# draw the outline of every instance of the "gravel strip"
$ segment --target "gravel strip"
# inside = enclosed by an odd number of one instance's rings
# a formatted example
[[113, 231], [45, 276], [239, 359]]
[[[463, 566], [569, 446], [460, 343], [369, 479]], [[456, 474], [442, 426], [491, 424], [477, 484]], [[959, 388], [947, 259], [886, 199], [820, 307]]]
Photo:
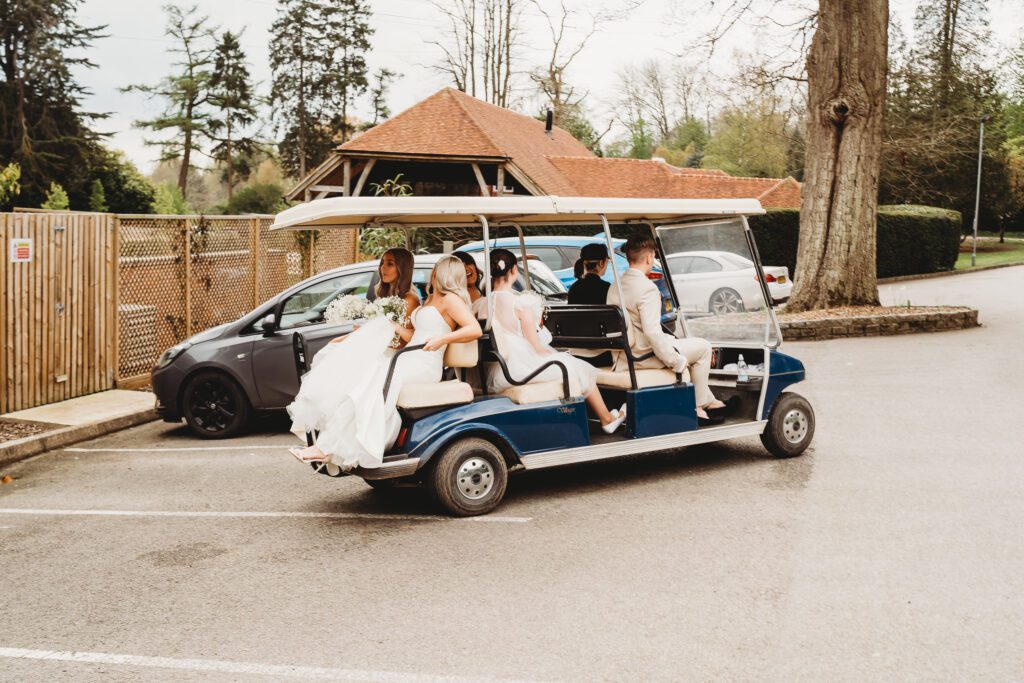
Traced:
[[8, 441], [18, 439], [40, 433], [48, 430], [48, 428], [39, 424], [29, 423], [12, 420], [0, 420], [0, 442]]

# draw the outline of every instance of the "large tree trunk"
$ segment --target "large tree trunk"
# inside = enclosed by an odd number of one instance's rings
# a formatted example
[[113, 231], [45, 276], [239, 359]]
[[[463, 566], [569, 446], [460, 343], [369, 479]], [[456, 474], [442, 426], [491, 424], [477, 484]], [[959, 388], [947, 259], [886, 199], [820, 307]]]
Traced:
[[876, 273], [876, 217], [882, 131], [886, 97], [888, 0], [819, 0], [818, 24], [808, 58], [808, 104], [805, 176], [801, 201], [800, 233], [794, 291], [787, 310], [794, 311], [849, 305], [878, 304]]

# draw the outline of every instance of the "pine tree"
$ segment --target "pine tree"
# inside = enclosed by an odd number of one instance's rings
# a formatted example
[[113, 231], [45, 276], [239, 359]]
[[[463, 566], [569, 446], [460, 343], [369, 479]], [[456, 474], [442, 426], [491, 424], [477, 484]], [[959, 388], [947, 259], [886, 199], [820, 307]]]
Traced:
[[247, 177], [251, 171], [248, 162], [257, 147], [255, 138], [245, 134], [246, 129], [253, 124], [257, 116], [246, 58], [236, 36], [229, 31], [224, 31], [216, 48], [213, 73], [210, 80], [210, 103], [215, 111], [209, 125], [210, 135], [216, 144], [212, 151], [212, 157], [223, 166], [229, 202], [232, 196], [237, 176]]
[[333, 56], [333, 38], [328, 34], [321, 5], [313, 0], [278, 0], [277, 16], [271, 28], [270, 61], [272, 72], [271, 96], [280, 135], [279, 143], [282, 167], [291, 175], [305, 177], [307, 170], [319, 164], [328, 155], [333, 143], [326, 106], [330, 98], [330, 62]]
[[89, 210], [95, 212], [106, 212], [108, 209], [104, 190], [102, 182], [97, 178], [92, 181], [89, 202]]
[[187, 181], [189, 172], [193, 165], [193, 154], [201, 154], [204, 141], [210, 137], [211, 110], [210, 105], [210, 85], [214, 60], [214, 31], [208, 24], [208, 17], [198, 15], [197, 6], [185, 9], [169, 4], [166, 8], [168, 16], [167, 34], [177, 44], [170, 52], [180, 57], [172, 66], [178, 70], [155, 85], [134, 85], [124, 88], [124, 92], [139, 92], [165, 100], [165, 110], [162, 115], [147, 121], [138, 121], [134, 124], [157, 133], [171, 132], [171, 137], [145, 142], [161, 148], [161, 161], [180, 160], [178, 185], [183, 197], [187, 197]]
[[328, 77], [329, 91], [332, 96], [330, 101], [340, 118], [339, 123], [342, 141], [347, 140], [352, 130], [349, 120], [350, 109], [355, 98], [365, 92], [368, 88], [366, 55], [370, 47], [369, 39], [374, 32], [369, 25], [370, 11], [364, 0], [329, 0], [323, 7], [327, 36], [336, 43], [336, 49], [329, 63]]
[[391, 117], [391, 111], [387, 103], [387, 97], [391, 81], [401, 75], [386, 68], [380, 68], [374, 74], [374, 84], [370, 91], [373, 116], [370, 126], [374, 126]]
[[44, 201], [39, 207], [43, 209], [60, 211], [69, 209], [69, 198], [67, 193], [61, 185], [55, 182], [51, 182]]
[[919, 4], [914, 23], [914, 41], [906, 41], [897, 25], [892, 28], [894, 39], [886, 121], [884, 160], [880, 190], [883, 203], [923, 203], [955, 209], [962, 213], [965, 227], [973, 222], [979, 127], [982, 118], [989, 115], [983, 164], [981, 225], [995, 224], [1011, 197], [1004, 146], [1006, 130], [1000, 115], [1003, 111], [996, 73], [986, 65], [990, 39], [986, 0], [944, 0]]
[[21, 201], [27, 205], [34, 205], [43, 200], [49, 183], [55, 180], [76, 192], [87, 190], [91, 157], [96, 148], [97, 136], [89, 127], [100, 115], [81, 111], [81, 99], [88, 91], [74, 78], [73, 71], [96, 66], [82, 55], [101, 34], [103, 27], [85, 27], [75, 19], [80, 0], [9, 0], [0, 2], [0, 104], [0, 159], [18, 164], [21, 169]]

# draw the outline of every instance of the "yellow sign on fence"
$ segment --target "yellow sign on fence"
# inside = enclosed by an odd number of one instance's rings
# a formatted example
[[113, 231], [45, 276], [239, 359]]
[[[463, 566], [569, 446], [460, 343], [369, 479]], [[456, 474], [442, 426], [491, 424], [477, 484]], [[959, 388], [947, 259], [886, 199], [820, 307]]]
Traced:
[[33, 244], [32, 239], [26, 238], [12, 238], [10, 241], [10, 259], [12, 263], [31, 263], [33, 255]]

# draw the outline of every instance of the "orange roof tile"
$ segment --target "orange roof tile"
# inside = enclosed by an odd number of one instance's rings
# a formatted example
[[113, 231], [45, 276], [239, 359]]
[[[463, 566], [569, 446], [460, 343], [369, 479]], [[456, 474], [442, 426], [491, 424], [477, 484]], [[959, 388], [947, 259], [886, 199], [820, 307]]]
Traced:
[[549, 157], [550, 161], [573, 187], [574, 193], [582, 196], [677, 198], [757, 198], [762, 200], [762, 204], [774, 208], [799, 207], [800, 185], [794, 179], [754, 178], [733, 177], [722, 173], [694, 173], [695, 169], [683, 169], [658, 161], [621, 158]]
[[593, 156], [591, 151], [567, 132], [556, 126], [548, 137], [543, 122], [479, 100], [453, 88], [445, 88], [390, 119], [341, 145], [339, 151], [354, 151], [467, 156], [507, 157], [547, 194], [571, 194], [571, 187], [546, 158], [546, 155]]

